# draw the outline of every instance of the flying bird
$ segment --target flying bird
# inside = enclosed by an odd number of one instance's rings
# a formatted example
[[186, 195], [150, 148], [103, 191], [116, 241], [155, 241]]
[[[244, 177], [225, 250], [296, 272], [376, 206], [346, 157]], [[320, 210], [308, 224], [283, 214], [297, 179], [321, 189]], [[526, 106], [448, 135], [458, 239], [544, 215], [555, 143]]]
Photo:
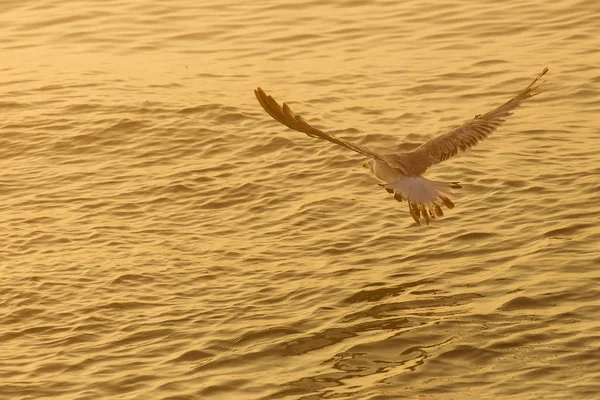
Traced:
[[504, 104], [484, 114], [478, 114], [472, 119], [406, 153], [386, 153], [376, 152], [366, 147], [338, 137], [315, 128], [302, 117], [294, 113], [285, 102], [282, 107], [271, 96], [266, 94], [260, 87], [255, 90], [255, 94], [260, 104], [269, 115], [282, 124], [294, 130], [305, 133], [310, 137], [319, 138], [352, 150], [368, 158], [364, 165], [381, 181], [380, 185], [399, 202], [406, 201], [410, 214], [419, 226], [423, 221], [429, 226], [430, 219], [443, 216], [442, 207], [455, 208], [451, 199], [454, 194], [451, 189], [461, 189], [459, 182], [442, 182], [426, 179], [422, 175], [430, 167], [456, 155], [460, 151], [465, 151], [487, 137], [502, 125], [507, 117], [526, 100], [540, 93], [538, 89], [543, 82], [538, 82], [548, 71], [547, 66], [526, 88]]

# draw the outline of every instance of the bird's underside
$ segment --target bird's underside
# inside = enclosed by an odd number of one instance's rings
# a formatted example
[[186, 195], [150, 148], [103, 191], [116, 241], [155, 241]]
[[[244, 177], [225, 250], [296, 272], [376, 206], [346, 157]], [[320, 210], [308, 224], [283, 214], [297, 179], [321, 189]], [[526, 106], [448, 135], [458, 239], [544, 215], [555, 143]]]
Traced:
[[352, 150], [370, 159], [369, 166], [376, 176], [385, 182], [382, 186], [399, 201], [407, 200], [409, 207], [409, 212], [419, 225], [423, 219], [428, 225], [430, 218], [443, 215], [441, 205], [451, 209], [455, 206], [450, 199], [452, 194], [451, 189], [461, 188], [457, 182], [444, 183], [431, 181], [421, 176], [428, 168], [470, 148], [500, 127], [507, 117], [527, 99], [538, 94], [538, 88], [544, 82], [539, 82], [540, 78], [548, 72], [546, 67], [526, 88], [504, 104], [484, 114], [480, 114], [466, 122], [406, 153], [384, 153], [376, 152], [366, 147], [338, 137], [315, 128], [299, 115], [295, 114], [285, 102], [282, 107], [259, 87], [254, 91], [259, 102], [266, 112], [279, 122], [294, 130], [305, 133], [309, 136], [325, 140]]

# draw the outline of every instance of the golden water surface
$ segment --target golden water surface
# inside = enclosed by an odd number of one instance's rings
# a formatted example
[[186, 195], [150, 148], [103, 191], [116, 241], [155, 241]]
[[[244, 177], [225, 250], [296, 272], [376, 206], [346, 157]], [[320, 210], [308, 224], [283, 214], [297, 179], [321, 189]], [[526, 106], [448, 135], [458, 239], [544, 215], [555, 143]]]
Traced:
[[[591, 0], [441, 1], [312, 1], [1, 0], [0, 17], [0, 399], [551, 399], [599, 399], [600, 389], [600, 2]], [[345, 138], [384, 151], [407, 151], [456, 124], [499, 105], [524, 88], [546, 66], [550, 68], [542, 94], [526, 102], [502, 128], [472, 150], [432, 168], [426, 177], [463, 184], [455, 208], [429, 226], [416, 226], [407, 209], [378, 187], [356, 153], [287, 129], [271, 119], [254, 98], [253, 89], [260, 86], [316, 125]]]

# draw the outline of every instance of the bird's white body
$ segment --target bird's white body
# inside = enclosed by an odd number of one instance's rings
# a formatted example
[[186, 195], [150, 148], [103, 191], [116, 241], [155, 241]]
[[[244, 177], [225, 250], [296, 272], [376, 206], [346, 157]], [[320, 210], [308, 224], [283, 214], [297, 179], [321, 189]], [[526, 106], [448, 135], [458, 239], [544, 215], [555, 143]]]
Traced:
[[381, 185], [389, 192], [393, 193], [396, 200], [401, 201], [406, 200], [409, 205], [409, 211], [417, 223], [420, 223], [420, 215], [429, 223], [429, 217], [433, 218], [444, 215], [439, 205], [443, 204], [452, 209], [454, 205], [450, 199], [454, 194], [451, 189], [460, 187], [457, 182], [451, 182], [449, 183], [429, 180], [421, 176], [408, 176], [398, 169], [392, 167], [385, 163], [381, 163], [371, 159], [363, 165], [371, 170], [376, 177], [385, 183]]

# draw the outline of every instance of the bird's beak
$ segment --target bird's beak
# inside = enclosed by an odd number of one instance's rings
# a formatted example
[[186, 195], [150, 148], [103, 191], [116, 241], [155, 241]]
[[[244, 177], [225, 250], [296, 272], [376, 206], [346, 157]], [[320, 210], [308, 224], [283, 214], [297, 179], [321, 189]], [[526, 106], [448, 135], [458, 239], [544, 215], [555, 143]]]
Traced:
[[362, 166], [365, 168], [369, 168], [369, 164], [368, 161], [366, 161], [362, 163]]

